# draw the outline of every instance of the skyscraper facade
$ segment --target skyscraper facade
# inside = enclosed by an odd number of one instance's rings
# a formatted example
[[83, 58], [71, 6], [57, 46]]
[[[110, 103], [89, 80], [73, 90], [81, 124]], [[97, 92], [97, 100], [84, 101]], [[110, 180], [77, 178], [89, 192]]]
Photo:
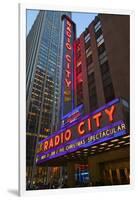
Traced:
[[[67, 12], [45, 11], [39, 11], [38, 15], [27, 37], [26, 42], [26, 151], [27, 179], [27, 183], [30, 183], [32, 175], [32, 168], [34, 164], [34, 160], [36, 148], [36, 143], [40, 140], [48, 136], [59, 127], [60, 119], [60, 108], [61, 78], [62, 72], [61, 59], [61, 47], [62, 27], [62, 23], [61, 16], [64, 14], [71, 16], [71, 14]], [[45, 176], [46, 171], [41, 168], [39, 168], [38, 172], [40, 176], [43, 175]], [[45, 182], [40, 177], [39, 181]]]
[[75, 81], [76, 95], [75, 97], [76, 101], [76, 105], [83, 103], [85, 106], [85, 112], [89, 113], [104, 104], [112, 100], [116, 97], [120, 97], [124, 99], [129, 103], [130, 92], [129, 89], [130, 64], [129, 57], [129, 16], [114, 15], [108, 14], [99, 14], [89, 25], [76, 41], [75, 44], [75, 56], [76, 60]]

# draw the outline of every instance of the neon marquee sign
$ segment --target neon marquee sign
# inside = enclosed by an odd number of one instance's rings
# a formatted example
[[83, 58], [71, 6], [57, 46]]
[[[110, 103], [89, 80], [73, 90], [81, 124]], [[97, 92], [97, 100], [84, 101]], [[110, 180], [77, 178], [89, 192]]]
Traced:
[[66, 41], [66, 56], [65, 54], [66, 62], [65, 77], [65, 83], [67, 88], [71, 90], [71, 81], [72, 83], [71, 76], [71, 72], [72, 74], [71, 68], [72, 60], [71, 56], [72, 46], [71, 42], [72, 30], [72, 25], [68, 19], [66, 22], [66, 38], [67, 36]]
[[118, 120], [118, 112], [120, 112], [120, 109], [119, 104], [120, 100], [119, 99], [115, 99], [107, 104], [88, 115], [87, 115], [81, 119], [74, 122], [70, 124], [66, 127], [64, 127], [60, 130], [54, 133], [50, 136], [44, 140], [40, 141], [39, 146], [37, 157], [37, 163], [39, 163], [65, 155], [69, 153], [74, 152], [80, 149], [84, 148], [110, 140], [116, 137], [118, 137], [127, 133], [127, 131], [124, 120]]
[[74, 22], [67, 16], [65, 15], [64, 14], [62, 18], [63, 22], [63, 59], [63, 63], [62, 61], [63, 66], [62, 83], [62, 104], [61, 106], [63, 110], [62, 111], [62, 117], [72, 110], [74, 106], [73, 103], [73, 82], [73, 78], [74, 74], [73, 73], [74, 65], [74, 61], [73, 56], [74, 58], [73, 51], [73, 44], [75, 37], [75, 26]]

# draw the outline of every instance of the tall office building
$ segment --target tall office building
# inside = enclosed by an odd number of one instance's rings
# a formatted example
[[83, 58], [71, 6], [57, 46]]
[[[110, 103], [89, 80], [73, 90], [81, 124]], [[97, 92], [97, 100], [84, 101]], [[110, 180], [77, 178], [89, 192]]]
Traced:
[[[61, 47], [62, 27], [62, 23], [61, 16], [64, 14], [71, 16], [71, 14], [67, 12], [45, 11], [40, 11], [27, 37], [26, 44], [26, 120], [26, 151], [27, 179], [27, 183], [30, 183], [32, 175], [32, 167], [34, 163], [34, 158], [36, 145], [36, 141], [38, 141], [48, 136], [59, 127], [60, 113], [60, 108], [61, 76], [62, 72], [61, 59]], [[43, 175], [46, 179], [45, 175], [46, 171], [39, 167], [39, 176]], [[40, 177], [40, 182], [44, 182]]]

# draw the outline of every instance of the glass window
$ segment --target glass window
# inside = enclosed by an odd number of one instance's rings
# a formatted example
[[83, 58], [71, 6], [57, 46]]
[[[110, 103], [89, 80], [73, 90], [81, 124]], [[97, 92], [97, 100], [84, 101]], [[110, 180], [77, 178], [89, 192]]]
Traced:
[[85, 42], [87, 43], [90, 39], [90, 33], [88, 33], [85, 37]]
[[94, 28], [95, 30], [96, 33], [101, 27], [101, 23], [102, 22], [98, 21]]
[[109, 72], [109, 69], [108, 62], [106, 62], [100, 66], [101, 68], [101, 73], [103, 74], [107, 72], [108, 70]]
[[86, 57], [90, 57], [88, 56], [92, 55], [92, 51], [89, 50], [88, 52], [87, 50]]
[[105, 51], [101, 54], [100, 54], [99, 58], [100, 60], [104, 57], [106, 56], [106, 51]]
[[106, 62], [108, 58], [107, 57], [106, 51], [105, 50], [102, 54], [101, 53], [99, 57], [100, 63], [101, 65]]
[[102, 64], [108, 60], [107, 56], [106, 56], [100, 60], [100, 64]]
[[97, 33], [96, 31], [95, 34], [97, 40], [102, 34], [102, 29], [100, 29], [102, 28], [98, 29]]
[[90, 51], [92, 53], [91, 45], [90, 47], [86, 49], [86, 53], [87, 55]]
[[88, 49], [91, 45], [91, 40], [88, 40], [86, 44], [85, 42], [85, 49]]
[[104, 44], [104, 39], [102, 39], [97, 43], [97, 47], [99, 47], [103, 42]]
[[105, 51], [105, 47], [104, 43], [101, 43], [103, 44], [98, 47], [98, 51], [99, 55], [103, 53]]
[[103, 34], [101, 35], [97, 38], [97, 43], [101, 41], [103, 38]]

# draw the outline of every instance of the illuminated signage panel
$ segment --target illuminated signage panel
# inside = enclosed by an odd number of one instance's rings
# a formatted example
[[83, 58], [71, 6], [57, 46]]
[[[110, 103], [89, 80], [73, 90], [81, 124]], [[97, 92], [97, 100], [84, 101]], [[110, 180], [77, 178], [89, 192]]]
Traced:
[[123, 135], [127, 133], [127, 129], [124, 121], [119, 119], [121, 115], [120, 99], [116, 99], [96, 110], [90, 114], [78, 120], [71, 123], [67, 126], [62, 128], [58, 131], [52, 134], [52, 135], [41, 141], [40, 141], [38, 150], [37, 159], [37, 163], [41, 163], [67, 154], [73, 152], [77, 151], [77, 150], [92, 146], [96, 144], [100, 144], [101, 143]]
[[66, 126], [75, 121], [82, 117], [82, 116], [84, 112], [84, 105], [82, 104], [80, 105], [67, 114], [63, 116], [65, 117], [62, 118], [62, 127], [65, 126]]
[[74, 86], [73, 77], [74, 66], [73, 51], [73, 44], [75, 37], [75, 25], [71, 19], [67, 16], [63, 15], [62, 19], [63, 21], [63, 59], [63, 63], [62, 61], [63, 66], [62, 83], [62, 106], [61, 104], [62, 112], [62, 117], [72, 110], [74, 108], [73, 91]]

